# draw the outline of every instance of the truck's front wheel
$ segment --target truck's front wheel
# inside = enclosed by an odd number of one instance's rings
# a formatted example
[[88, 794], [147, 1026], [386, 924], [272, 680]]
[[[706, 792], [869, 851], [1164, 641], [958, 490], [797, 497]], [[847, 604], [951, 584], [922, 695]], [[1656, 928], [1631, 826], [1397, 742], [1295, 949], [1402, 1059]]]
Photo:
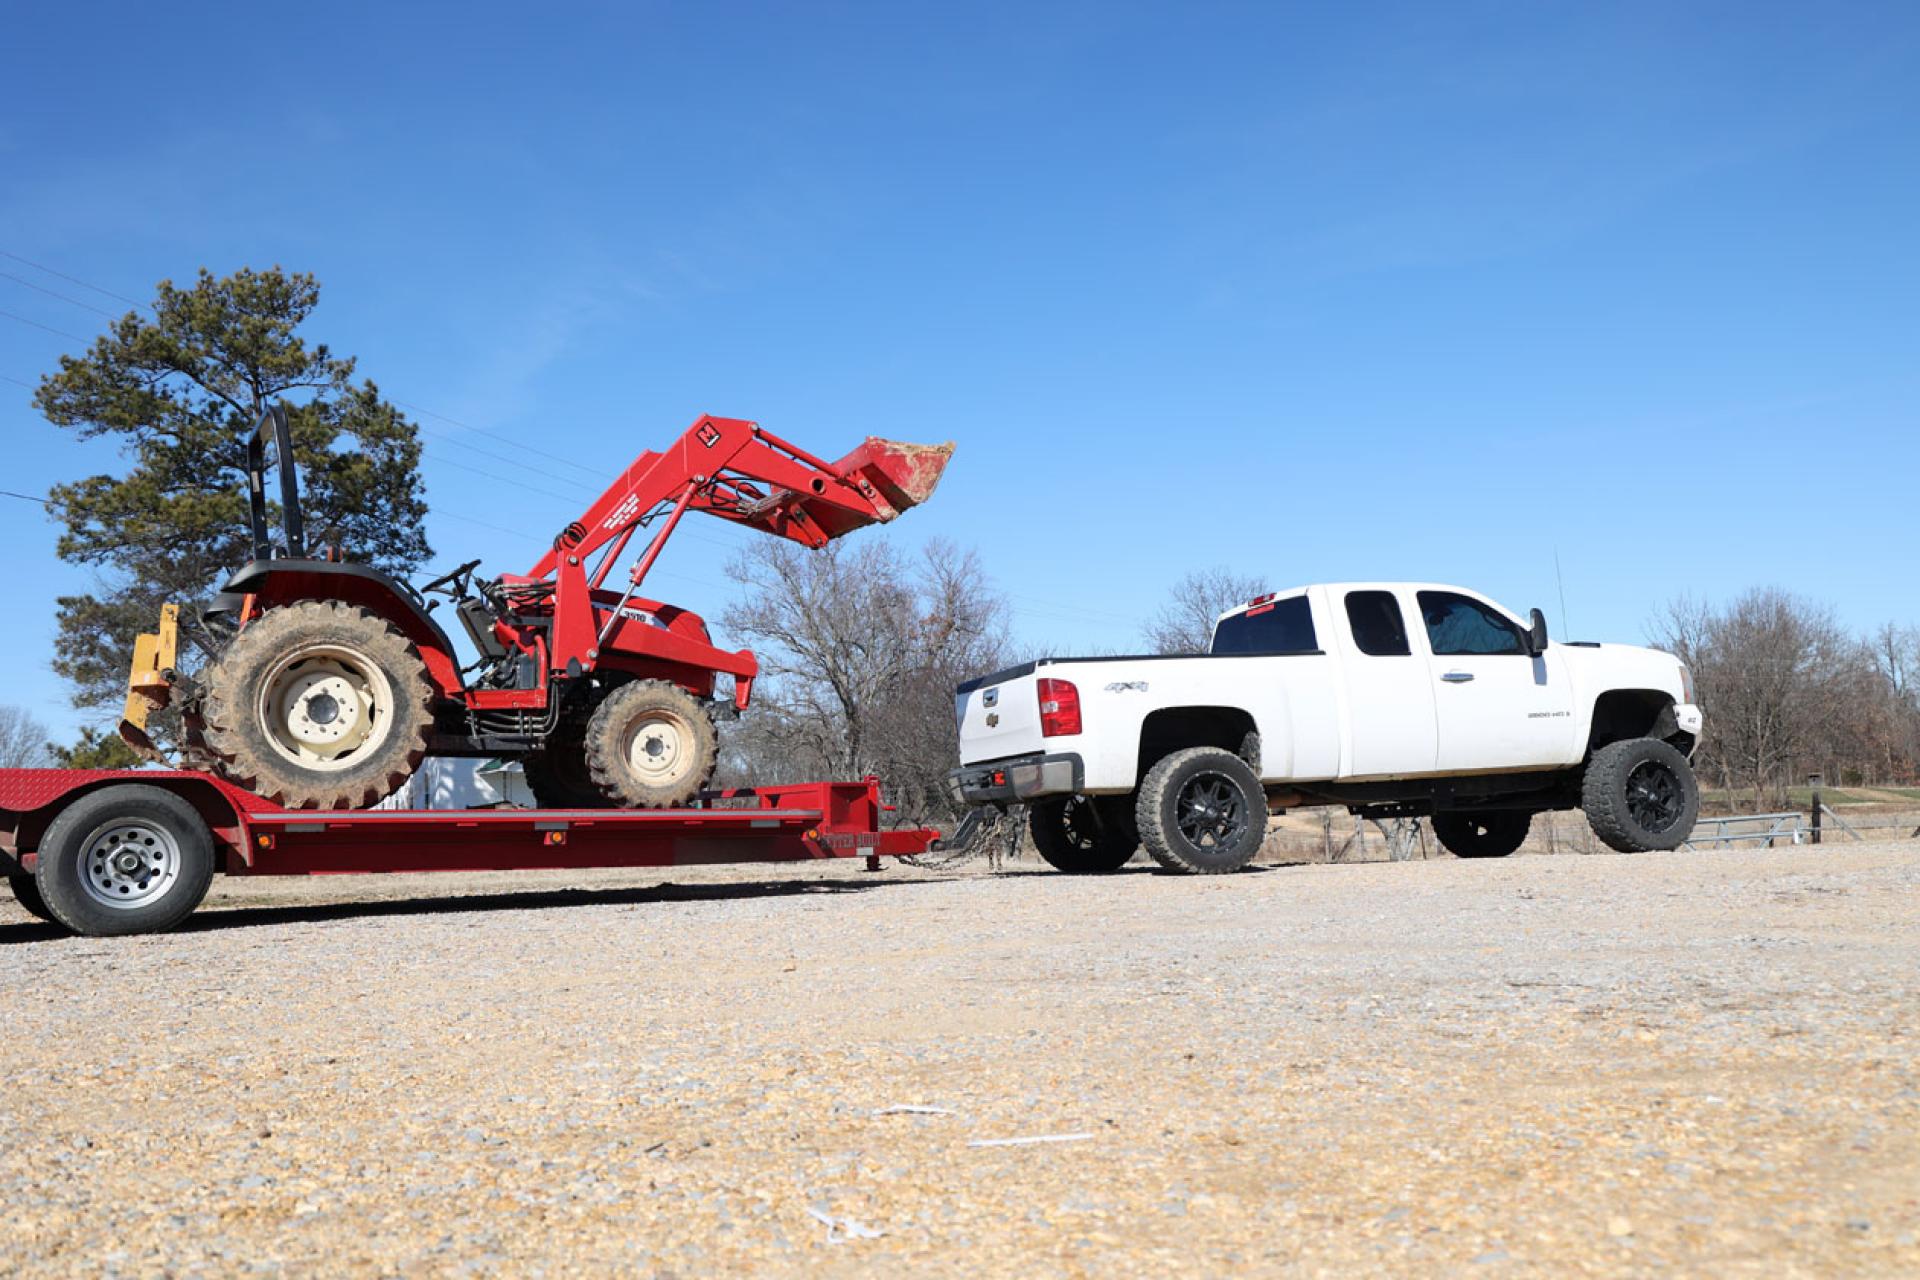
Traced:
[[1697, 782], [1686, 756], [1667, 742], [1647, 737], [1611, 743], [1599, 749], [1588, 763], [1583, 780], [1582, 807], [1595, 834], [1610, 847], [1623, 853], [1675, 849], [1688, 837], [1697, 819], [1700, 799]]
[[1175, 751], [1153, 765], [1139, 787], [1136, 815], [1141, 837], [1150, 855], [1165, 868], [1191, 874], [1221, 874], [1241, 870], [1257, 853], [1265, 837], [1266, 803], [1264, 793], [1252, 769], [1237, 755], [1219, 748], [1199, 747]]
[[1066, 874], [1103, 874], [1122, 868], [1141, 844], [1128, 799], [1072, 795], [1041, 800], [1030, 806], [1029, 827], [1037, 851], [1048, 864]]

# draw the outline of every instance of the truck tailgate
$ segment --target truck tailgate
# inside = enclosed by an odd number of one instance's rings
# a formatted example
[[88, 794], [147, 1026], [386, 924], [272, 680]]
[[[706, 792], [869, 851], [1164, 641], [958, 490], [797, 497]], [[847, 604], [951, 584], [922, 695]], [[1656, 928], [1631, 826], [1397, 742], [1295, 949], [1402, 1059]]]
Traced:
[[988, 676], [960, 687], [956, 694], [960, 762], [964, 765], [1041, 751], [1045, 744], [1040, 730], [1035, 671], [1030, 666]]

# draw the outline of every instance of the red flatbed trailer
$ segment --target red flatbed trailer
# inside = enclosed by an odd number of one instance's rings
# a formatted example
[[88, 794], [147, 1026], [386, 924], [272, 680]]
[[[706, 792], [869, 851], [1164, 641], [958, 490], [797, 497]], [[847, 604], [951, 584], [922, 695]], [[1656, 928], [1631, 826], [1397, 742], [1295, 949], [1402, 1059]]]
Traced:
[[926, 828], [882, 830], [879, 781], [809, 783], [706, 793], [697, 809], [288, 810], [220, 778], [188, 770], [0, 770], [0, 864], [23, 907], [88, 935], [145, 932], [171, 927], [197, 906], [213, 871], [245, 876], [675, 866], [864, 857], [876, 868], [879, 858], [925, 853], [940, 833]]

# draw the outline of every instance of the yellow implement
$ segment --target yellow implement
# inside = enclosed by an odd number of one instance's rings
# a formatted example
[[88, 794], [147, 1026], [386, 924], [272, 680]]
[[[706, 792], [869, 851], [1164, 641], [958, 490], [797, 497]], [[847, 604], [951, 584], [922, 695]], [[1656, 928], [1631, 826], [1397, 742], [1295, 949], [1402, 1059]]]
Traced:
[[179, 605], [172, 603], [162, 604], [157, 633], [141, 634], [136, 638], [127, 696], [119, 729], [120, 738], [143, 756], [157, 760], [163, 759], [145, 729], [152, 711], [166, 706], [170, 700], [177, 652]]

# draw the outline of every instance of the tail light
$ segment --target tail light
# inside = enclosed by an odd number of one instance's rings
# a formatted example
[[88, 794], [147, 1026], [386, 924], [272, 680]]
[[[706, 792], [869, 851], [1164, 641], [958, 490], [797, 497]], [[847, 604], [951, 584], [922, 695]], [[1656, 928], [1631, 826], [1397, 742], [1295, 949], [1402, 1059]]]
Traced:
[[1076, 686], [1068, 681], [1050, 678], [1043, 678], [1037, 681], [1041, 730], [1043, 737], [1078, 735], [1083, 731], [1079, 696]]

